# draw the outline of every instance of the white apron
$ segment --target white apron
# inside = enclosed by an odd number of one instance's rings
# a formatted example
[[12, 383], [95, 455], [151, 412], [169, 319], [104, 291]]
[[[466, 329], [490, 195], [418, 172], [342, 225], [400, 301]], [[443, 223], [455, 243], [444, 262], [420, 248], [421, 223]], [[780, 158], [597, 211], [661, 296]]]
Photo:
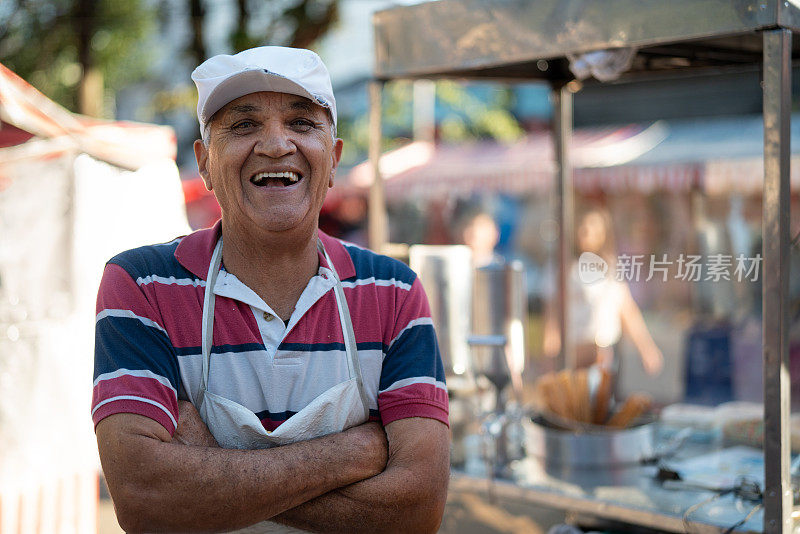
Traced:
[[[273, 431], [267, 431], [253, 412], [241, 405], [207, 390], [213, 334], [215, 296], [213, 289], [220, 267], [222, 255], [222, 238], [215, 245], [206, 282], [202, 320], [202, 342], [203, 364], [197, 411], [221, 447], [232, 449], [263, 449], [311, 439], [339, 432], [366, 422], [369, 417], [369, 404], [364, 391], [354, 332], [348, 307], [338, 273], [319, 239], [318, 248], [325, 257], [334, 277], [334, 289], [347, 358], [349, 379], [334, 386], [316, 397], [311, 403], [289, 418]], [[239, 532], [299, 532], [274, 523], [264, 522], [242, 530]]]

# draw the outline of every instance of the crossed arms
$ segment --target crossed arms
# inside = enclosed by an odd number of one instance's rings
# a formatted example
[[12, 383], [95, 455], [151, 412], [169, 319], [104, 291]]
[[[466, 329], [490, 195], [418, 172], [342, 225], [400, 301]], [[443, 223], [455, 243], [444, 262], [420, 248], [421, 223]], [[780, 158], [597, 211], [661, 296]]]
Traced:
[[106, 417], [95, 427], [101, 461], [121, 526], [129, 532], [146, 531], [222, 531], [244, 527], [267, 519], [319, 532], [436, 532], [443, 513], [449, 474], [449, 429], [435, 419], [415, 418], [397, 420], [382, 428], [378, 423], [367, 423], [336, 434], [272, 449], [240, 451], [219, 448], [192, 405], [180, 401], [178, 427], [173, 437], [158, 422], [139, 415], [122, 413]]

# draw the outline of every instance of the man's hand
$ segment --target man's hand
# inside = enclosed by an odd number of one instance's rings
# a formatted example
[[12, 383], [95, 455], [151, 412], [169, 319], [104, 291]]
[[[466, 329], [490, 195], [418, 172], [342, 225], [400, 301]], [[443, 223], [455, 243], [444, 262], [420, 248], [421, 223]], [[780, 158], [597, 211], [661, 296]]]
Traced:
[[172, 439], [173, 442], [191, 446], [212, 447], [220, 447], [215, 439], [201, 418], [197, 410], [191, 402], [179, 400], [178, 405], [179, 412], [178, 425]]

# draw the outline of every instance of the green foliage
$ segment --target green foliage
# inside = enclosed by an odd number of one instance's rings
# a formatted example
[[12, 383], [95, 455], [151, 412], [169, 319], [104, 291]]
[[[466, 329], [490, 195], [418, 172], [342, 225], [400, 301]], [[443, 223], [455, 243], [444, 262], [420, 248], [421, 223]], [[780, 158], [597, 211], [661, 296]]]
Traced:
[[[0, 9], [0, 61], [49, 97], [71, 110], [77, 109], [79, 84], [84, 68], [79, 57], [81, 34], [89, 34], [89, 61], [103, 73], [106, 91], [111, 94], [125, 85], [145, 75], [147, 71], [148, 59], [139, 43], [154, 30], [155, 8], [152, 3], [143, 0], [4, 0]], [[88, 2], [95, 15], [88, 19], [77, 16], [80, 2]]]
[[[297, 47], [311, 47], [315, 41], [331, 28], [338, 16], [338, 0], [272, 0], [268, 3], [261, 0], [231, 0], [229, 6], [233, 10], [234, 22], [228, 36], [228, 49], [224, 53], [236, 53], [249, 48], [266, 45], [277, 45]], [[193, 86], [189, 85], [156, 92], [149, 113], [167, 114], [177, 112], [192, 112], [196, 104], [196, 93]], [[193, 63], [198, 64], [205, 60], [206, 51], [205, 46], [199, 46], [205, 39], [203, 35], [196, 35], [206, 26], [208, 2], [201, 2], [194, 16], [197, 20], [188, 26], [195, 33], [186, 48]], [[192, 13], [191, 4], [200, 0], [184, 0], [188, 11]]]
[[97, 2], [98, 10], [97, 29], [92, 39], [92, 49], [96, 55], [96, 61], [104, 73], [106, 85], [113, 91], [133, 82], [139, 81], [148, 74], [148, 67], [153, 61], [153, 50], [146, 50], [143, 44], [146, 37], [152, 35], [156, 28], [155, 7], [142, 0], [102, 0]]
[[[493, 87], [482, 91], [486, 97], [475, 96], [465, 84], [447, 80], [435, 81], [437, 103], [438, 139], [445, 142], [460, 142], [478, 139], [492, 139], [505, 143], [511, 143], [520, 139], [525, 132], [511, 112], [511, 92], [505, 88]], [[406, 80], [396, 80], [384, 84], [382, 108], [383, 150], [387, 151], [405, 144], [412, 135], [413, 96], [413, 82]], [[342, 165], [353, 165], [366, 158], [369, 144], [368, 113], [353, 117], [340, 117], [339, 135], [345, 140]]]
[[440, 136], [445, 141], [462, 141], [471, 139], [488, 138], [507, 143], [515, 142], [524, 135], [524, 131], [510, 111], [511, 93], [506, 89], [496, 88], [489, 93], [489, 98], [479, 98], [471, 94], [463, 84], [448, 80], [437, 81], [436, 88], [437, 98], [452, 109], [442, 121]]
[[337, 135], [344, 140], [344, 142], [340, 164], [346, 167], [355, 165], [365, 158], [368, 150], [369, 136], [368, 115], [364, 114], [353, 117], [343, 116], [338, 117], [338, 128]]
[[305, 48], [311, 47], [317, 39], [327, 32], [336, 21], [338, 16], [338, 0], [273, 0], [267, 3], [260, 0], [235, 0], [236, 23], [230, 33], [229, 42], [232, 52], [238, 52], [255, 46], [268, 45], [278, 45]]
[[[382, 103], [382, 151], [389, 151], [406, 144], [411, 136], [412, 126], [412, 96], [413, 84], [407, 80], [397, 80], [386, 83], [384, 87]], [[352, 116], [340, 115], [338, 123], [338, 136], [344, 140], [344, 144], [341, 163], [344, 167], [358, 164], [367, 157], [370, 136], [369, 127], [369, 112]], [[365, 87], [363, 99], [368, 99]]]
[[193, 113], [197, 105], [197, 92], [194, 85], [187, 83], [174, 89], [157, 91], [154, 95], [150, 104], [146, 109], [142, 110], [144, 116], [151, 117], [158, 115], [166, 115], [176, 112], [182, 112]]
[[413, 127], [412, 121], [413, 113], [413, 82], [406, 80], [397, 80], [385, 84], [383, 93], [382, 104], [382, 118], [384, 122], [384, 130], [388, 137], [408, 135], [409, 137]]

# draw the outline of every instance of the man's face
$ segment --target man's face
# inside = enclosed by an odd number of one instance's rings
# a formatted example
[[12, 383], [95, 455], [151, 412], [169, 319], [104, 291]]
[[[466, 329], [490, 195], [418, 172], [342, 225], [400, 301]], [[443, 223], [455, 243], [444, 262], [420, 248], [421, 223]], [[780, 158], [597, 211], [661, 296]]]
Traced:
[[333, 139], [331, 122], [325, 109], [303, 97], [283, 93], [259, 92], [243, 96], [229, 103], [216, 113], [211, 123], [208, 147], [198, 140], [194, 146], [200, 172], [207, 186], [213, 189], [221, 207], [226, 228], [280, 232], [298, 228], [316, 228], [318, 215], [328, 189], [332, 184], [341, 153], [342, 141]]

